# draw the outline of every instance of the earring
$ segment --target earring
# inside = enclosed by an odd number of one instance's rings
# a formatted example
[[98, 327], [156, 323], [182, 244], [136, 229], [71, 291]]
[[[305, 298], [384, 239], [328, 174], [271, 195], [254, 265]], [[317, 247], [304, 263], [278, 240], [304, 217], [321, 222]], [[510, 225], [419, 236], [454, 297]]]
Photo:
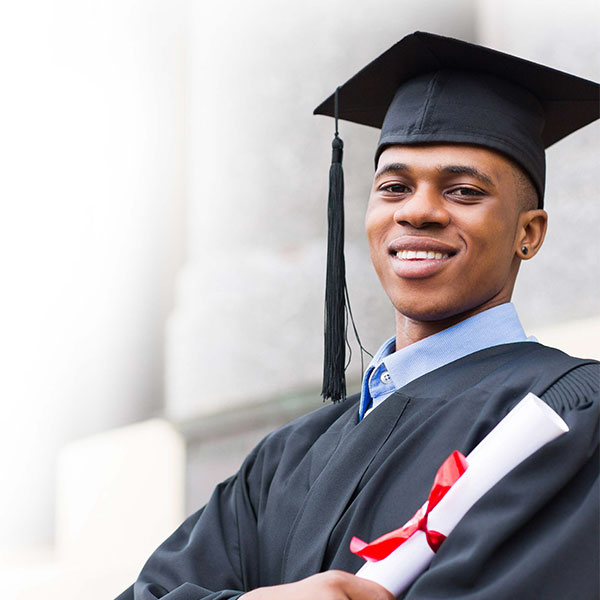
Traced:
[[522, 254], [526, 256], [528, 253], [528, 248], [526, 246], [522, 246], [521, 249]]

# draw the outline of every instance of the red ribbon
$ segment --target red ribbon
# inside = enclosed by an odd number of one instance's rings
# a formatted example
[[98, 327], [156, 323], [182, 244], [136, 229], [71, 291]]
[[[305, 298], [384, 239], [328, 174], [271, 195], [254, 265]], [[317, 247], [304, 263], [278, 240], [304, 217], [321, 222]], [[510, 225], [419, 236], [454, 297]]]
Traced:
[[428, 543], [432, 550], [436, 552], [446, 538], [444, 534], [428, 529], [427, 522], [429, 512], [435, 507], [467, 469], [468, 465], [464, 455], [455, 450], [444, 462], [438, 470], [435, 477], [434, 482], [427, 501], [404, 526], [381, 536], [369, 544], [355, 537], [350, 541], [350, 551], [369, 561], [378, 561], [386, 557], [407, 540], [417, 531], [421, 530], [425, 533]]

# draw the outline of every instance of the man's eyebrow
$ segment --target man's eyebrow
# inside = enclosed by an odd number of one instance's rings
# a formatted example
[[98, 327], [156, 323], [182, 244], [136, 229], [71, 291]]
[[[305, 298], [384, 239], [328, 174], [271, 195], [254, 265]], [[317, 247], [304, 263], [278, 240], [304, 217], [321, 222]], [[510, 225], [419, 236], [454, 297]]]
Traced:
[[374, 179], [375, 179], [389, 173], [405, 172], [409, 172], [410, 170], [409, 166], [403, 163], [388, 163], [383, 165], [376, 171], [374, 175]]
[[438, 171], [441, 173], [445, 173], [471, 176], [488, 185], [494, 186], [495, 185], [492, 179], [486, 174], [480, 171], [474, 167], [465, 165], [450, 165], [442, 167], [438, 167]]

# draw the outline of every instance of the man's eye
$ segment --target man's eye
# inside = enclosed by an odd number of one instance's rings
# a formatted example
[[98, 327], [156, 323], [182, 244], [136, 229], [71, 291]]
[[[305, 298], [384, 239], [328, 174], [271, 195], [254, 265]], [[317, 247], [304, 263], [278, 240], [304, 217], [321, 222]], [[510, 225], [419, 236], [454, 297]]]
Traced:
[[458, 187], [460, 188], [455, 188], [449, 191], [449, 193], [455, 196], [464, 197], [479, 197], [485, 194], [479, 190], [473, 188], [465, 187]]
[[409, 191], [408, 187], [402, 184], [396, 183], [385, 185], [381, 187], [381, 191], [388, 192], [394, 194], [400, 194], [405, 193]]

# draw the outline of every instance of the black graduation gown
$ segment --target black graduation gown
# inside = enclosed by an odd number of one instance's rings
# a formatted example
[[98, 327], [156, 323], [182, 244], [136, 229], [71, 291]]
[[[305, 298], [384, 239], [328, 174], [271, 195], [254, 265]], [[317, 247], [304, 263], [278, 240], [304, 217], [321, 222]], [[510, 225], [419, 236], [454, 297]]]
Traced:
[[118, 600], [229, 600], [257, 587], [291, 582], [330, 568], [356, 572], [364, 562], [348, 550], [352, 535], [368, 541], [404, 524], [426, 499], [437, 468], [455, 448], [466, 454], [530, 391], [542, 398], [564, 417], [571, 430], [532, 455], [479, 500], [448, 537], [430, 565], [405, 594], [406, 600], [457, 599], [558, 599], [598, 600], [598, 417], [600, 364], [574, 358], [536, 343], [526, 342], [489, 348], [463, 358], [423, 376], [393, 394], [361, 422], [357, 422], [357, 396], [340, 404], [326, 406], [294, 421], [267, 436], [246, 459], [238, 473], [218, 486], [207, 506], [190, 517], [151, 556], [134, 585], [119, 596]]

